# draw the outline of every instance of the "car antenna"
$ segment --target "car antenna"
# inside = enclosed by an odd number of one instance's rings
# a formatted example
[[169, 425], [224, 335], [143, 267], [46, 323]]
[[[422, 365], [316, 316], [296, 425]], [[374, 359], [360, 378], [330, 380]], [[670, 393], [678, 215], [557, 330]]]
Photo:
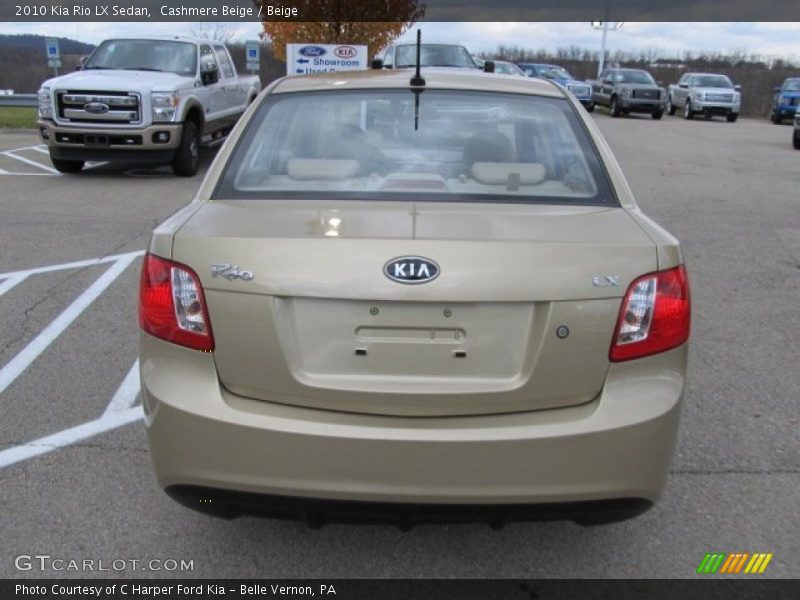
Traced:
[[415, 74], [410, 81], [415, 98], [415, 112], [414, 121], [415, 131], [418, 131], [419, 113], [419, 98], [426, 83], [420, 72], [421, 64], [421, 30], [417, 29], [416, 56]]
[[417, 29], [416, 54], [416, 67], [414, 76], [410, 79], [410, 85], [414, 87], [423, 87], [426, 83], [424, 77], [423, 79], [420, 72], [421, 62], [421, 29]]

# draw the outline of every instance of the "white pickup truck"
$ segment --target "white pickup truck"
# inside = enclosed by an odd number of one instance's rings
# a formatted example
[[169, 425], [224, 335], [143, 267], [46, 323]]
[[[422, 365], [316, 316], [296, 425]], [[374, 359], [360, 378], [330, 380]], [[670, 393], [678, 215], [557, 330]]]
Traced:
[[200, 146], [222, 140], [262, 88], [257, 76], [238, 76], [227, 48], [223, 44], [209, 40], [169, 36], [131, 39], [112, 39], [102, 42], [83, 64], [79, 71], [45, 81], [39, 91], [39, 129], [41, 137], [48, 146], [52, 163], [58, 171], [70, 173], [80, 172], [86, 161], [152, 163], [170, 163], [178, 176], [193, 176], [198, 170]]

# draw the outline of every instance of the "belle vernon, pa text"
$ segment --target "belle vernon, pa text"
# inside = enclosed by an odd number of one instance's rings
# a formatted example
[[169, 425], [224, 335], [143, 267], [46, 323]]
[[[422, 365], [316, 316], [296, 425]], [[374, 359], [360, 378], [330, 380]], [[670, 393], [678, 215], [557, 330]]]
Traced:
[[327, 584], [296, 586], [289, 586], [277, 584], [263, 585], [264, 584], [229, 586], [214, 584], [190, 585], [147, 585], [124, 583], [120, 584], [96, 585], [71, 585], [65, 584], [37, 585], [15, 584], [15, 596], [33, 595], [38, 596], [48, 594], [55, 596], [95, 596], [99, 598], [103, 595], [123, 595], [171, 598], [176, 597], [201, 597], [234, 595], [238, 592], [240, 596], [311, 597], [320, 596], [325, 597], [336, 596], [336, 591], [333, 585]]
[[[148, 19], [153, 17], [151, 10], [147, 7], [114, 4], [80, 5], [15, 5], [15, 16], [32, 17], [135, 17]], [[172, 6], [162, 5], [158, 10], [158, 14], [162, 17], [193, 17], [231, 19], [252, 19], [266, 17], [290, 18], [298, 16], [298, 8], [279, 5], [269, 5], [257, 7], [232, 6], [224, 5], [209, 7]]]

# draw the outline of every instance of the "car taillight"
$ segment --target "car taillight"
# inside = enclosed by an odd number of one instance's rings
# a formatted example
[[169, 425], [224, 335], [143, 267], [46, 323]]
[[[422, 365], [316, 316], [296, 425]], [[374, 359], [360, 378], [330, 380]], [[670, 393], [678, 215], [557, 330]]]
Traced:
[[631, 283], [623, 300], [608, 358], [613, 362], [619, 362], [651, 355], [677, 347], [688, 340], [690, 329], [690, 297], [688, 281], [685, 269], [682, 265], [671, 269], [641, 276]]
[[143, 264], [140, 285], [139, 319], [141, 328], [147, 333], [170, 342], [198, 350], [210, 352], [214, 350], [214, 341], [203, 293], [198, 277], [191, 268], [147, 253]]

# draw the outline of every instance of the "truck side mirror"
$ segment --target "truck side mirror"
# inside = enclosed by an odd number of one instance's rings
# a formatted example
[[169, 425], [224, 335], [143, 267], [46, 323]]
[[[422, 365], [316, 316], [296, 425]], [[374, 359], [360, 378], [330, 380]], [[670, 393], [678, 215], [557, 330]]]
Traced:
[[87, 56], [81, 56], [78, 64], [75, 68], [76, 71], [82, 70], [89, 57]]
[[383, 60], [379, 58], [376, 58], [371, 61], [371, 68], [374, 69], [383, 69], [384, 65], [383, 64]]
[[486, 60], [483, 68], [484, 72], [489, 73], [494, 73], [495, 71], [495, 65], [494, 61], [488, 60]]
[[735, 91], [740, 92], [742, 88], [741, 89], [741, 85], [737, 84], [734, 86]]
[[775, 92], [776, 92], [776, 93], [781, 91], [781, 88], [780, 87], [776, 87], [772, 90]]
[[204, 85], [211, 85], [215, 83], [219, 80], [219, 68], [215, 60], [212, 56], [208, 55], [201, 58], [201, 80]]
[[679, 87], [683, 89], [688, 89], [689, 87], [688, 83], [681, 83], [680, 82]]

